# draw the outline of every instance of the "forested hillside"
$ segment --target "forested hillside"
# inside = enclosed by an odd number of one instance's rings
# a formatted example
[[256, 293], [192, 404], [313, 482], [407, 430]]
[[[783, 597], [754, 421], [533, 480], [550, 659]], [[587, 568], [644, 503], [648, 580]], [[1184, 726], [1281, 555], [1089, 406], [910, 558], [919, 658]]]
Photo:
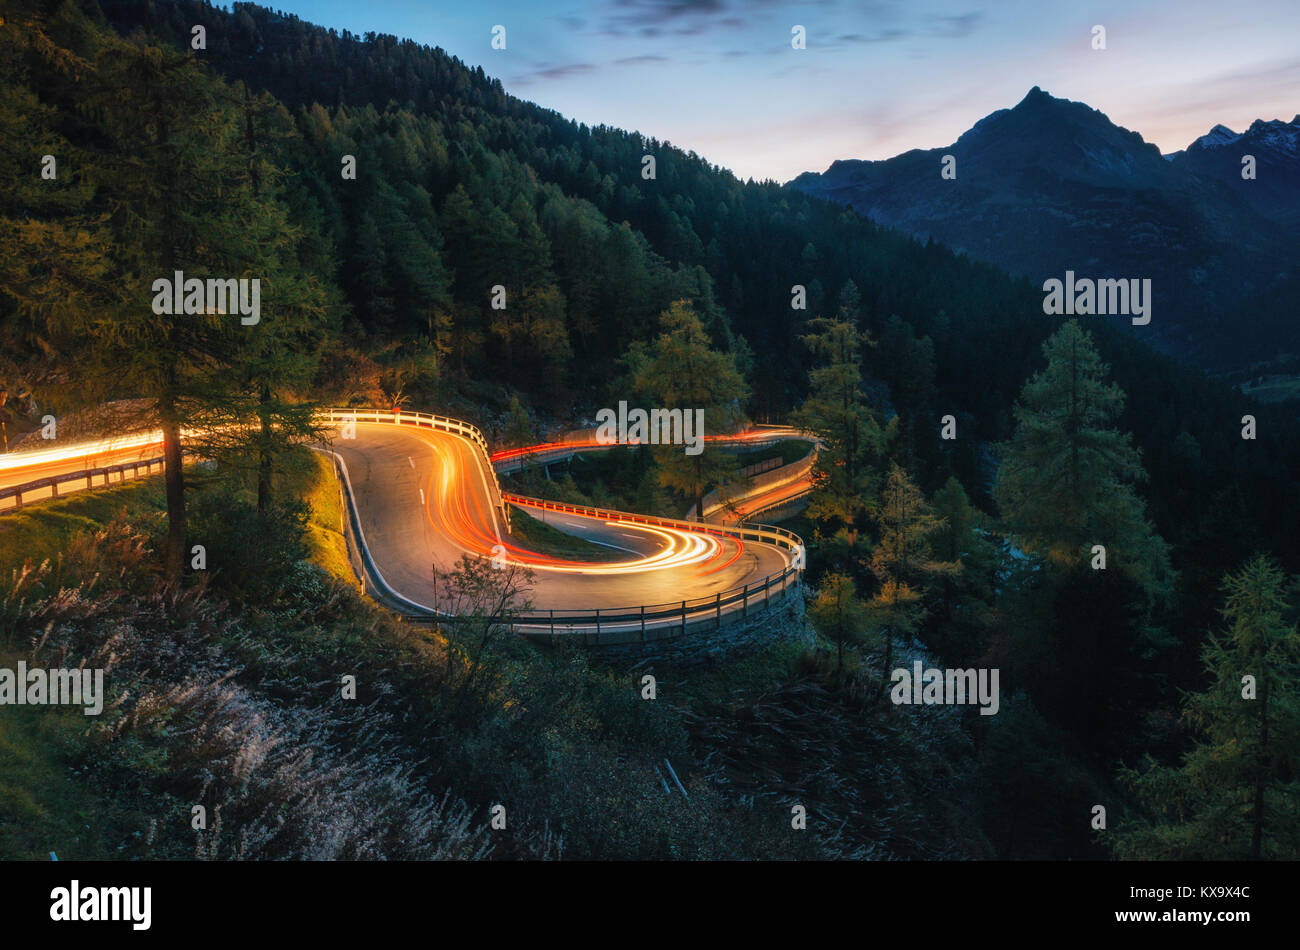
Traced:
[[[1045, 317], [1037, 288], [934, 243], [921, 243], [773, 182], [745, 182], [690, 151], [612, 127], [587, 127], [505, 93], [499, 82], [441, 52], [387, 36], [340, 34], [248, 4], [227, 12], [196, 2], [12, 0], [0, 25], [0, 154], [14, 173], [0, 194], [0, 377], [13, 427], [128, 397], [152, 404], [170, 454], [163, 498], [137, 499], [132, 522], [81, 541], [68, 570], [87, 598], [98, 591], [97, 558], [116, 567], [148, 623], [109, 597], [79, 616], [55, 597], [61, 568], [27, 566], [14, 582], [6, 647], [52, 617], [69, 649], [92, 649], [98, 618], [127, 625], [146, 682], [148, 645], [180, 629], [184, 661], [250, 669], [238, 682], [274, 706], [363, 641], [362, 666], [405, 704], [368, 769], [395, 775], [384, 804], [395, 816], [446, 815], [450, 852], [479, 853], [468, 823], [506, 785], [528, 802], [525, 834], [503, 849], [508, 857], [552, 856], [551, 820], [564, 824], [572, 856], [1083, 857], [1114, 852], [1078, 818], [1100, 794], [1159, 812], [1185, 775], [1120, 771], [1153, 755], [1170, 763], [1194, 746], [1192, 731], [1176, 723], [1183, 690], [1202, 693], [1212, 724], [1198, 764], [1242, 724], [1213, 718], [1230, 663], [1253, 654], [1206, 644], [1228, 596], [1242, 630], [1258, 620], [1240, 600], [1263, 591], [1272, 633], [1294, 616], [1283, 577], [1300, 566], [1300, 428], [1285, 410], [1259, 405], [1106, 326]], [[525, 442], [546, 424], [574, 428], [627, 394], [663, 394], [677, 354], [688, 351], [712, 370], [697, 402], [739, 418], [804, 425], [825, 439], [812, 506], [796, 527], [814, 544], [808, 577], [817, 650], [786, 645], [759, 662], [691, 679], [678, 703], [647, 713], [629, 698], [623, 673], [499, 644], [479, 681], [434, 646], [295, 564], [302, 559], [301, 454], [313, 405], [332, 403], [438, 409], [481, 424], [494, 440]], [[1007, 698], [997, 721], [886, 718], [883, 689], [891, 662], [918, 655], [1003, 668]], [[175, 270], [262, 278], [261, 333], [244, 333], [229, 313], [159, 314], [150, 285]], [[187, 517], [261, 559], [240, 578], [214, 582], [215, 605], [183, 569]], [[691, 786], [702, 804], [693, 825], [636, 780], [664, 750], [701, 764]], [[813, 845], [782, 838], [794, 787], [849, 829]], [[1216, 847], [1153, 820], [1125, 835], [1126, 857]], [[716, 485], [675, 458], [656, 458], [656, 476], [680, 504]], [[368, 729], [323, 707], [294, 736], [356, 741]], [[233, 487], [201, 473], [184, 483], [179, 437], [191, 429]], [[1205, 810], [1250, 784], [1252, 760], [1220, 792], [1203, 773], [1191, 774]], [[159, 788], [161, 771], [131, 794], [178, 809], [191, 788]], [[158, 549], [166, 585], [160, 594], [131, 572]], [[798, 754], [769, 758], [784, 743], [823, 750], [830, 771], [814, 771]], [[608, 834], [582, 817], [629, 809], [642, 818]], [[1090, 568], [1085, 553], [1101, 536], [1110, 547], [1112, 570]], [[442, 812], [429, 797], [450, 786], [471, 805]], [[256, 856], [302, 856], [308, 846], [271, 840]], [[345, 784], [334, 793], [364, 810], [365, 790]], [[754, 805], [765, 794], [787, 810], [778, 820]], [[426, 786], [410, 776], [427, 757], [437, 761]], [[241, 608], [273, 630], [259, 641]], [[190, 49], [193, 26], [206, 27], [206, 49]], [[410, 853], [441, 854], [436, 839]]]
[[[800, 341], [812, 317], [836, 313], [847, 280], [859, 289], [861, 324], [878, 342], [865, 356], [868, 375], [887, 383], [890, 404], [916, 433], [911, 446], [930, 491], [955, 472], [977, 499], [990, 497], [985, 445], [1010, 436], [1013, 403], [1055, 321], [1042, 315], [1039, 290], [934, 245], [923, 245], [824, 202], [766, 183], [743, 182], [691, 152], [612, 127], [589, 128], [504, 93], [499, 82], [436, 49], [381, 35], [344, 35], [253, 5], [237, 5], [232, 14], [198, 3], [108, 2], [102, 14], [124, 34], [143, 27], [184, 47], [195, 24], [207, 25], [209, 46], [193, 59], [275, 97], [264, 145], [285, 170], [285, 191], [307, 241], [320, 244], [312, 260], [347, 303], [341, 339], [358, 350], [387, 353], [409, 390], [436, 372], [446, 388], [467, 392], [489, 412], [505, 410], [504, 397], [482, 390], [483, 382], [506, 380], [545, 414], [563, 419], [608, 403], [629, 341], [653, 336], [657, 316], [672, 299], [689, 299], [720, 348], [736, 349], [749, 374], [752, 418], [779, 422], [804, 398], [812, 355]], [[1103, 326], [1095, 326], [1099, 347], [1129, 399], [1119, 421], [1143, 449], [1153, 519], [1178, 553], [1198, 544], [1194, 568], [1216, 578], [1259, 543], [1294, 557], [1300, 444], [1290, 414], [1261, 407]], [[963, 438], [941, 449], [936, 420], [947, 412], [959, 418]], [[504, 315], [489, 308], [489, 289], [499, 283], [520, 303]], [[1260, 416], [1259, 439], [1243, 451], [1239, 420], [1247, 411]], [[338, 173], [342, 154], [357, 155], [358, 178], [345, 182]], [[791, 310], [791, 286], [808, 287], [808, 310]], [[656, 156], [657, 179], [642, 179], [642, 158]], [[1197, 627], [1213, 616], [1205, 600], [1194, 613]]]

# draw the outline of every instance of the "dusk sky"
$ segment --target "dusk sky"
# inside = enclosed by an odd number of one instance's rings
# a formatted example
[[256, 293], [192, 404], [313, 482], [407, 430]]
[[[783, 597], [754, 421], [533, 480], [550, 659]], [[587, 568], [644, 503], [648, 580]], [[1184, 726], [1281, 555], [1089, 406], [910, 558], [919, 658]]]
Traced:
[[[836, 158], [886, 158], [906, 150], [947, 145], [985, 114], [1016, 104], [1034, 84], [1059, 97], [1084, 101], [1167, 152], [1182, 148], [1219, 122], [1239, 132], [1256, 118], [1289, 120], [1300, 111], [1300, 4], [1293, 0], [1253, 0], [1249, 5], [1211, 0], [1125, 0], [1088, 3], [1018, 0], [980, 5], [964, 0], [770, 2], [766, 0], [577, 0], [450, 3], [431, 0], [268, 0], [267, 5], [338, 30], [387, 32], [439, 47], [501, 79], [507, 91], [588, 124], [609, 124], [666, 140], [746, 177], [786, 180], [805, 170], [822, 171]], [[797, 23], [807, 29], [807, 50], [791, 49], [791, 27]], [[491, 28], [498, 23], [507, 29], [507, 49], [491, 49]], [[1091, 28], [1106, 26], [1107, 50], [1091, 49]]]

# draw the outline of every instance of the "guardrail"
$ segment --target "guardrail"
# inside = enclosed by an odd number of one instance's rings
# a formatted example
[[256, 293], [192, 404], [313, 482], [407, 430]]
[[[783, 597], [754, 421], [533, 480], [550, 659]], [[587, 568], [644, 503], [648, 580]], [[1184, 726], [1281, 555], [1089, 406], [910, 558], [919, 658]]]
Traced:
[[[803, 540], [790, 531], [770, 525], [726, 526], [552, 502], [501, 491], [481, 430], [459, 420], [427, 413], [360, 409], [321, 409], [316, 418], [327, 423], [371, 422], [433, 428], [463, 436], [478, 448], [492, 478], [487, 480], [509, 530], [509, 504], [516, 504], [599, 519], [671, 527], [717, 536], [771, 544], [795, 554], [793, 563], [757, 582], [717, 592], [712, 596], [662, 604], [583, 610], [567, 609], [511, 613], [505, 621], [521, 635], [558, 642], [559, 637], [581, 636], [583, 644], [612, 645], [682, 636], [693, 630], [721, 628], [726, 616], [748, 617], [751, 609], [763, 609], [783, 600], [799, 586], [804, 565]], [[411, 619], [433, 622], [442, 614], [403, 596], [386, 583], [367, 547], [344, 461], [332, 451], [346, 505], [345, 532], [349, 545], [349, 559], [367, 591]], [[0, 513], [21, 509], [24, 496], [48, 487], [55, 498], [60, 484], [84, 481], [89, 489], [99, 477], [105, 485], [124, 481], [164, 469], [164, 458], [158, 457], [42, 478], [0, 490], [0, 503], [13, 498], [12, 507], [0, 507]]]
[[800, 581], [805, 561], [803, 539], [788, 530], [770, 525], [726, 526], [541, 500], [506, 492], [503, 499], [508, 503], [597, 519], [676, 528], [711, 535], [771, 544], [795, 554], [794, 563], [758, 582], [721, 591], [711, 596], [664, 604], [585, 610], [552, 610], [512, 614], [513, 629], [524, 635], [554, 640], [560, 636], [582, 635], [584, 644], [610, 645], [682, 636], [692, 628], [720, 629], [725, 615], [739, 613], [741, 619], [748, 616], [753, 604], [765, 609], [773, 603], [773, 591], [778, 602]]
[[[732, 505], [737, 504], [771, 489], [794, 483], [805, 477], [813, 467], [819, 450], [819, 443], [814, 442], [813, 447], [807, 455], [795, 461], [752, 477], [746, 485], [734, 487], [732, 492], [727, 491], [728, 486], [721, 487], [705, 495], [703, 499], [703, 516], [706, 520]], [[804, 495], [805, 491], [796, 493], [770, 505], [763, 506], [751, 513], [751, 517], [761, 511], [771, 510], [788, 501]], [[694, 515], [696, 507], [692, 506], [687, 517]]]
[[489, 484], [494, 506], [500, 511], [507, 530], [510, 531], [510, 518], [508, 508], [502, 500], [502, 491], [485, 438], [477, 427], [459, 420], [434, 414], [402, 410], [390, 411], [363, 408], [347, 409], [332, 408], [319, 410], [315, 416], [318, 420], [336, 424], [366, 422], [413, 426], [417, 428], [431, 428], [459, 435], [467, 439], [480, 450], [486, 470], [491, 476]]
[[815, 489], [812, 485], [797, 492], [758, 508], [751, 512], [742, 519], [742, 524], [749, 519], [781, 509], [813, 493]]
[[[151, 459], [141, 460], [51, 476], [14, 486], [0, 488], [0, 515], [22, 509], [24, 493], [30, 496], [47, 487], [50, 491], [49, 498], [59, 498], [59, 485], [84, 481], [86, 489], [94, 487], [94, 478], [103, 478], [103, 485], [113, 484], [111, 476], [115, 474], [119, 476], [116, 483], [120, 484], [128, 480], [127, 471], [131, 479], [152, 474], [153, 466], [158, 466], [159, 473], [163, 470], [164, 460], [161, 456]], [[13, 504], [5, 505], [10, 499]]]
[[558, 643], [560, 638], [581, 637], [583, 644], [603, 646], [675, 638], [693, 631], [721, 629], [725, 620], [746, 619], [752, 610], [763, 610], [783, 601], [800, 583], [801, 572], [797, 567], [789, 566], [780, 572], [766, 577], [761, 581], [717, 593], [713, 596], [665, 604], [620, 608], [599, 608], [587, 611], [552, 610], [513, 614], [510, 619], [515, 632], [528, 637]]

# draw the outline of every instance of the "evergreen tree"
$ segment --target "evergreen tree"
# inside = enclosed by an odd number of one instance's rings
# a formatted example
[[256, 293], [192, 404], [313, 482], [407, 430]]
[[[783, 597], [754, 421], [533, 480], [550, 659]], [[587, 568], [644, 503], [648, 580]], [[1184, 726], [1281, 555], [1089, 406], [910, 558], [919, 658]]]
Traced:
[[1222, 635], [1210, 634], [1201, 655], [1211, 684], [1205, 691], [1187, 696], [1183, 715], [1201, 736], [1180, 767], [1154, 766], [1143, 772], [1125, 769], [1120, 776], [1134, 791], [1153, 819], [1133, 819], [1120, 827], [1115, 852], [1122, 858], [1195, 859], [1300, 859], [1300, 778], [1294, 765], [1300, 760], [1300, 632], [1286, 617], [1292, 606], [1288, 601], [1286, 576], [1272, 559], [1259, 555], [1225, 581], [1226, 602], [1222, 612], [1227, 625]]
[[959, 573], [960, 563], [935, 560], [932, 551], [932, 537], [944, 527], [944, 521], [933, 510], [915, 484], [900, 466], [893, 464], [886, 480], [878, 509], [872, 514], [881, 534], [870, 558], [870, 569], [880, 583], [879, 591], [867, 604], [880, 630], [885, 649], [882, 688], [888, 682], [892, 664], [894, 635], [910, 635], [916, 630], [924, 615], [923, 595], [925, 588], [937, 578]]
[[937, 603], [927, 622], [927, 641], [955, 665], [969, 665], [983, 652], [990, 619], [990, 608], [995, 592], [995, 577], [998, 564], [996, 552], [984, 526], [985, 516], [971, 504], [963, 486], [955, 476], [951, 476], [934, 495], [931, 503], [935, 515], [942, 520], [942, 525], [931, 538], [933, 556], [940, 562], [961, 563], [961, 572], [944, 572], [938, 577]]
[[271, 158], [275, 148], [294, 133], [286, 112], [265, 93], [255, 96], [246, 88], [234, 90], [242, 121], [245, 173], [227, 184], [242, 185], [260, 213], [228, 238], [228, 245], [246, 259], [250, 273], [261, 281], [264, 303], [258, 324], [242, 335], [232, 374], [236, 396], [227, 404], [231, 430], [235, 432], [234, 455], [241, 455], [241, 423], [255, 417], [257, 428], [251, 439], [256, 457], [257, 511], [266, 515], [272, 501], [272, 478], [277, 458], [287, 445], [307, 442], [320, 434], [312, 419], [317, 405], [294, 397], [311, 384], [327, 330], [333, 329], [340, 302], [330, 283], [331, 274], [312, 274], [309, 260], [297, 253], [303, 229], [290, 221], [288, 206], [283, 202], [284, 174]]
[[855, 326], [853, 309], [856, 305], [856, 289], [850, 281], [841, 296], [846, 302], [837, 319], [817, 318], [810, 322], [811, 333], [804, 340], [819, 363], [810, 373], [810, 394], [794, 417], [795, 424], [815, 433], [823, 442], [813, 469], [814, 494], [808, 508], [809, 516], [832, 525], [846, 533], [850, 546], [855, 543], [876, 493], [879, 478], [873, 465], [884, 445], [884, 435], [862, 389], [862, 351], [872, 343], [868, 335]]
[[[701, 320], [684, 301], [677, 301], [661, 314], [661, 334], [648, 346], [634, 343], [626, 359], [633, 388], [649, 397], [656, 406], [693, 414], [698, 409], [704, 410], [704, 431], [695, 435], [718, 435], [734, 432], [744, 421], [742, 407], [750, 391], [736, 366], [734, 354], [713, 350]], [[725, 483], [736, 465], [730, 454], [707, 450], [688, 456], [682, 446], [657, 446], [655, 452], [663, 484], [693, 500], [697, 514], [703, 512], [702, 497], [709, 486]]]
[[1112, 427], [1126, 399], [1118, 385], [1105, 381], [1108, 369], [1101, 361], [1090, 335], [1071, 319], [1043, 344], [1048, 365], [1026, 383], [1015, 411], [1017, 426], [1013, 439], [1003, 447], [994, 494], [1006, 526], [1027, 550], [1063, 567], [1089, 557], [1093, 545], [1105, 546], [1109, 569], [1119, 569], [1133, 576], [1152, 597], [1170, 591], [1171, 573], [1166, 546], [1146, 518], [1144, 505], [1131, 484], [1145, 478], [1140, 452], [1132, 445], [1132, 437]]
[[837, 653], [837, 672], [842, 671], [845, 646], [861, 642], [867, 628], [867, 610], [855, 591], [853, 579], [845, 574], [833, 573], [823, 577], [816, 596], [808, 609], [809, 618], [817, 632], [835, 644]]
[[104, 305], [61, 315], [53, 326], [62, 350], [78, 364], [79, 396], [89, 405], [125, 384], [154, 402], [157, 424], [162, 428], [168, 525], [164, 556], [165, 575], [172, 585], [180, 580], [186, 551], [186, 514], [181, 430], [203, 430], [217, 421], [212, 409], [230, 404], [232, 393], [228, 372], [242, 340], [240, 318], [225, 313], [154, 314], [152, 281], [183, 271], [188, 277], [245, 276], [253, 254], [232, 253], [227, 244], [262, 213], [243, 185], [223, 187], [222, 182], [239, 177], [242, 160], [235, 114], [219, 105], [219, 89], [190, 56], [158, 48], [139, 37], [129, 41], [108, 41], [97, 50], [94, 73], [85, 90], [86, 105], [98, 111], [106, 142], [91, 171], [97, 188], [96, 200], [106, 206], [112, 243], [111, 260], [120, 281], [105, 289]]

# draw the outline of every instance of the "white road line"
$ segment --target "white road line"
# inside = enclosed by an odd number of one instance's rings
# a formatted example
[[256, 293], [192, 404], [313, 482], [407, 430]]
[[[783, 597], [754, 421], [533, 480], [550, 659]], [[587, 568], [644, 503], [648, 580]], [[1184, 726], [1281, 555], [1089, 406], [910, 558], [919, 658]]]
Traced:
[[420, 499], [420, 503], [421, 507], [425, 507], [425, 497], [422, 487], [419, 491]]
[[409, 455], [408, 457], [408, 461], [413, 469], [415, 468], [415, 465], [413, 460]]

